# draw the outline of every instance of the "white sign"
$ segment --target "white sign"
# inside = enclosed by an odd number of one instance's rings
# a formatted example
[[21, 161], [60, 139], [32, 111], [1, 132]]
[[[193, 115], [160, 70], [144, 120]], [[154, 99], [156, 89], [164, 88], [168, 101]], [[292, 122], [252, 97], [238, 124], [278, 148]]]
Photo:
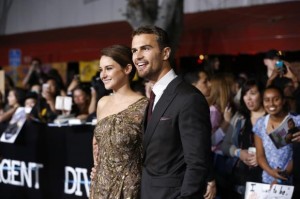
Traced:
[[293, 194], [294, 186], [290, 186], [286, 185], [276, 184], [271, 187], [270, 184], [266, 184], [253, 182], [247, 182], [246, 184], [245, 199], [291, 199]]

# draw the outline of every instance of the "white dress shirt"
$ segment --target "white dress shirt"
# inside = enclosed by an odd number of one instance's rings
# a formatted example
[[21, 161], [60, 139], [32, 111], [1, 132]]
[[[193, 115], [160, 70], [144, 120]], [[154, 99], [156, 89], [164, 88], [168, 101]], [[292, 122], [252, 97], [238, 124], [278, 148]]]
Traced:
[[155, 95], [155, 99], [153, 107], [152, 111], [153, 110], [156, 104], [162, 95], [164, 91], [170, 82], [177, 77], [177, 76], [172, 68], [168, 73], [163, 76], [160, 80], [155, 83], [152, 89], [152, 90]]

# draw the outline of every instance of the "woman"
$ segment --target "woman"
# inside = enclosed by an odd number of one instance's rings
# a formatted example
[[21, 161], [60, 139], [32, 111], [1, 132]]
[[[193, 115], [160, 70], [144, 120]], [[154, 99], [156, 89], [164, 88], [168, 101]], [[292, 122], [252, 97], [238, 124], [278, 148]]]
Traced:
[[224, 172], [224, 166], [226, 158], [223, 155], [221, 149], [221, 145], [232, 116], [232, 110], [231, 106], [232, 102], [232, 93], [231, 86], [227, 80], [226, 75], [221, 73], [213, 76], [210, 81], [211, 85], [211, 90], [209, 96], [206, 98], [209, 105], [210, 111], [210, 119], [212, 127], [212, 133], [211, 137], [212, 145], [212, 150], [214, 157], [214, 164], [215, 176], [217, 188], [217, 195], [222, 198], [231, 198], [227, 195], [228, 191], [228, 181], [227, 177]]
[[258, 166], [256, 157], [256, 153], [252, 153], [247, 150], [251, 147], [254, 147], [254, 133], [252, 132], [252, 128], [255, 124], [258, 118], [262, 117], [265, 113], [262, 103], [262, 94], [264, 87], [253, 79], [249, 79], [243, 84], [241, 91], [241, 95], [239, 111], [235, 114], [228, 129], [222, 144], [222, 150], [225, 155], [229, 157], [228, 162], [232, 167], [228, 168], [230, 170], [228, 174], [232, 176], [233, 187], [235, 198], [244, 198], [245, 186], [247, 181], [261, 182], [261, 170]]
[[9, 108], [6, 110], [1, 114], [0, 115], [0, 123], [9, 122], [9, 120], [10, 120], [17, 109], [19, 107], [24, 105], [25, 97], [26, 93], [24, 89], [18, 88], [13, 88], [13, 89], [9, 91], [7, 98]]
[[80, 119], [81, 120], [86, 120], [89, 114], [89, 107], [91, 99], [90, 88], [84, 86], [80, 84], [73, 90], [73, 99], [74, 105], [73, 103], [71, 114], [74, 114], [76, 118]]
[[97, 124], [94, 132], [93, 145], [94, 166], [91, 173], [91, 190], [90, 197], [93, 199], [112, 198], [116, 199], [127, 198], [138, 198], [140, 186], [141, 173], [142, 135], [142, 122], [145, 110], [148, 103], [147, 98], [133, 91], [130, 86], [130, 82], [135, 74], [135, 68], [132, 62], [132, 57], [131, 48], [119, 45], [114, 45], [102, 50], [99, 67], [100, 73], [100, 77], [104, 84], [105, 88], [114, 91], [111, 95], [102, 97], [98, 102], [97, 109]]
[[226, 79], [226, 74], [217, 74], [211, 78], [210, 83], [211, 81], [211, 90], [210, 95], [206, 98], [210, 108], [210, 116], [212, 128], [212, 150], [214, 153], [222, 155], [221, 146], [224, 136], [227, 129], [229, 125], [230, 120], [232, 116], [232, 106], [233, 102], [231, 86]]
[[300, 116], [294, 116], [290, 114], [288, 108], [287, 103], [282, 90], [275, 86], [270, 86], [265, 89], [263, 97], [263, 103], [265, 110], [268, 114], [265, 116], [259, 119], [253, 129], [255, 136], [255, 144], [257, 152], [256, 154], [259, 166], [263, 169], [262, 182], [272, 184], [277, 183], [281, 183], [288, 180], [287, 176], [282, 174], [282, 172], [287, 174], [287, 175], [291, 174], [293, 165], [292, 160], [292, 145], [288, 144], [282, 147], [277, 149], [269, 136], [270, 133], [279, 126], [280, 126], [283, 120], [288, 116], [292, 118], [298, 127], [300, 124]]

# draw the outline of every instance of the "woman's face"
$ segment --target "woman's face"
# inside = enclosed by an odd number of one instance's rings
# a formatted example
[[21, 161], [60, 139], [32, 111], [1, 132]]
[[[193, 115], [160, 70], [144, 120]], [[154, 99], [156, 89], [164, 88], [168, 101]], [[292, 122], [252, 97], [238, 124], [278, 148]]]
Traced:
[[73, 95], [73, 99], [75, 104], [78, 105], [83, 105], [87, 103], [87, 97], [85, 93], [80, 89], [76, 89], [75, 91], [74, 89]]
[[263, 100], [263, 104], [266, 112], [270, 114], [270, 115], [274, 115], [278, 114], [282, 112], [285, 101], [280, 94], [278, 90], [274, 89], [270, 88], [272, 89], [269, 89], [265, 90]]
[[261, 96], [259, 91], [257, 87], [258, 86], [252, 86], [245, 94], [243, 97], [244, 102], [249, 111], [255, 111], [259, 110], [262, 106], [261, 101]]
[[13, 106], [18, 104], [18, 102], [14, 91], [9, 91], [8, 98], [7, 96], [9, 106]]
[[109, 89], [115, 90], [128, 83], [128, 75], [122, 67], [110, 57], [106, 56], [102, 56], [100, 60], [99, 71], [100, 69], [100, 77], [103, 82], [106, 89], [111, 90]]
[[56, 88], [57, 90], [55, 80], [51, 79], [47, 81], [48, 87], [49, 94], [50, 93], [53, 95], [57, 94], [56, 93]]

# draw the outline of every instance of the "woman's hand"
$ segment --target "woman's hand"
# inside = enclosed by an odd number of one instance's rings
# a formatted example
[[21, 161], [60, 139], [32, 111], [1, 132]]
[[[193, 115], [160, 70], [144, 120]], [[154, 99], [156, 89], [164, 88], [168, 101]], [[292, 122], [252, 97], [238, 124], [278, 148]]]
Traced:
[[96, 175], [96, 166], [98, 165], [94, 165], [94, 166], [91, 170], [90, 177], [92, 181]]
[[254, 154], [248, 153], [248, 150], [241, 150], [240, 153], [240, 159], [248, 166], [256, 167], [258, 164], [256, 156], [256, 154]]
[[232, 108], [230, 106], [226, 106], [225, 110], [224, 111], [223, 118], [224, 116], [224, 121], [228, 123], [229, 123], [232, 117]]
[[270, 175], [276, 179], [278, 179], [286, 181], [289, 180], [287, 178], [281, 175], [280, 176], [280, 172], [282, 172], [282, 170], [278, 168], [276, 169], [272, 169], [271, 173], [269, 173]]
[[293, 136], [292, 141], [292, 142], [296, 142], [300, 143], [300, 131], [297, 132], [292, 135]]
[[273, 80], [278, 76], [280, 75], [280, 71], [275, 67], [267, 81], [266, 87], [272, 84]]
[[204, 194], [204, 198], [207, 199], [211, 199], [215, 198], [216, 194], [216, 185], [215, 180], [211, 181], [207, 183], [206, 193]]

